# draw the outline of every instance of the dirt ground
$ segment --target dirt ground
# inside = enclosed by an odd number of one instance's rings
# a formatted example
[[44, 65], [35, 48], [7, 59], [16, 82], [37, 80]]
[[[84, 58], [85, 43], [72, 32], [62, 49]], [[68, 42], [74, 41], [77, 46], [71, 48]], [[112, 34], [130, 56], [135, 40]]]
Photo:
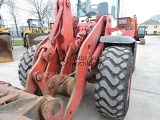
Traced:
[[[159, 120], [160, 118], [160, 65], [160, 37], [154, 36], [150, 36], [146, 37], [146, 45], [142, 45], [138, 44], [137, 54], [136, 65], [136, 69], [132, 77], [132, 85], [131, 90], [130, 105], [129, 110], [125, 119], [126, 120]], [[96, 110], [94, 102], [94, 85], [90, 84], [88, 84], [86, 90], [83, 100], [80, 105], [75, 115], [74, 120], [106, 120], [106, 118], [96, 111]], [[18, 79], [18, 67], [19, 61], [22, 55], [26, 50], [24, 47], [20, 46], [18, 47], [14, 47], [13, 52], [14, 58], [14, 62], [4, 63], [0, 63], [0, 80], [7, 81], [5, 82], [10, 82], [12, 85], [17, 87], [22, 88], [22, 87]], [[67, 99], [68, 98], [63, 99], [66, 101]]]

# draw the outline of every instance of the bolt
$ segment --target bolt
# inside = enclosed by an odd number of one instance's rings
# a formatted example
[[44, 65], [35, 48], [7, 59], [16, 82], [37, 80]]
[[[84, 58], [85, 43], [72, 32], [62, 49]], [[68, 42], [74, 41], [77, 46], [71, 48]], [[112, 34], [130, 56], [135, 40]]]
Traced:
[[36, 80], [39, 81], [41, 80], [43, 76], [41, 75], [43, 74], [37, 73], [36, 76]]
[[52, 58], [52, 54], [48, 54], [48, 59], [51, 60]]
[[64, 66], [68, 63], [66, 62], [61, 62], [61, 65]]

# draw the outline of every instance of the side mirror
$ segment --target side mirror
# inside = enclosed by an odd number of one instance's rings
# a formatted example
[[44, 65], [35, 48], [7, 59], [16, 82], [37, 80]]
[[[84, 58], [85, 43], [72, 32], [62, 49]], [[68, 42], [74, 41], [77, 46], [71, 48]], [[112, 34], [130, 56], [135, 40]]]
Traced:
[[28, 19], [27, 22], [28, 23], [33, 19]]
[[131, 26], [131, 18], [129, 17], [121, 17], [123, 18], [118, 18], [117, 23], [117, 27], [120, 28], [125, 28]]
[[136, 37], [140, 38], [144, 38], [145, 37], [146, 27], [144, 26], [139, 26], [138, 29], [138, 36]]

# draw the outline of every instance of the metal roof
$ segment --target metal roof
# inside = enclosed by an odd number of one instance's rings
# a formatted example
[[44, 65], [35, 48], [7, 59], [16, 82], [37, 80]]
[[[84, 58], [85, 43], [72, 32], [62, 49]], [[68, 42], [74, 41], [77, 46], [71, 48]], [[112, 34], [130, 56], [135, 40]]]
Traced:
[[160, 24], [160, 22], [157, 21], [152, 19], [150, 19], [148, 20], [143, 23], [141, 23], [141, 25], [145, 24], [146, 26], [146, 24], [149, 25], [156, 25]]

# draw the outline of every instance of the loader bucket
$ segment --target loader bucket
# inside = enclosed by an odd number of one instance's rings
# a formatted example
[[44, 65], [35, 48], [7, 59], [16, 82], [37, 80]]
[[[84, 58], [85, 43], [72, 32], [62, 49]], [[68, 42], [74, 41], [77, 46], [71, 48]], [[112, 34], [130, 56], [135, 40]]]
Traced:
[[[36, 95], [25, 92], [22, 90], [18, 88], [12, 86], [11, 84], [0, 81], [0, 120], [62, 120], [63, 118], [64, 108], [63, 101], [62, 99], [58, 97], [54, 98], [54, 97], [48, 95], [44, 96], [36, 96]], [[55, 107], [59, 104], [59, 108]], [[58, 111], [55, 113], [54, 115], [54, 111]]]
[[[29, 33], [26, 37], [26, 41], [28, 45], [28, 47], [32, 47], [31, 46], [39, 44], [41, 41], [49, 35], [49, 33]], [[36, 38], [40, 38], [41, 39], [36, 39]]]
[[12, 48], [12, 44], [11, 37], [8, 35], [0, 35], [0, 63], [5, 62], [12, 62], [13, 60]]

